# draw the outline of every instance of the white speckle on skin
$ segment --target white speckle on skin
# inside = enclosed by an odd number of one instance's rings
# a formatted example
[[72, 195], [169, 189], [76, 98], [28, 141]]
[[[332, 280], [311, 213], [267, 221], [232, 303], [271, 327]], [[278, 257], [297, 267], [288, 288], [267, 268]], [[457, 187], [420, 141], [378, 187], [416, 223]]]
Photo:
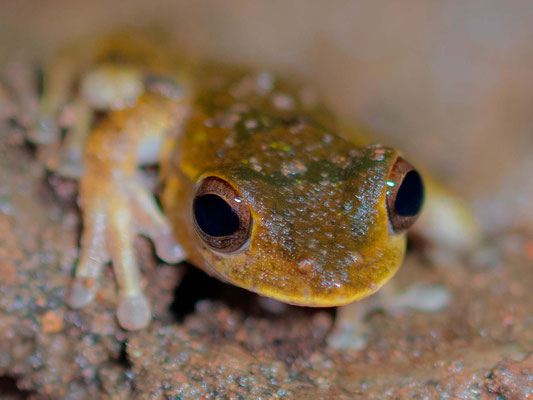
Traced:
[[280, 93], [273, 95], [272, 102], [274, 106], [274, 107], [280, 110], [287, 111], [293, 110], [295, 105], [293, 98], [286, 94]]
[[281, 166], [281, 171], [284, 176], [300, 174], [304, 174], [307, 170], [306, 166], [301, 162], [297, 161], [293, 162], [289, 162], [283, 163], [282, 168]]
[[245, 127], [248, 129], [254, 129], [258, 127], [258, 122], [254, 119], [247, 119], [245, 122]]
[[411, 286], [403, 293], [397, 296], [396, 301], [397, 306], [414, 309], [420, 311], [432, 312], [441, 310], [449, 305], [451, 301], [452, 295], [449, 289], [443, 286], [437, 285], [428, 286], [415, 284]]

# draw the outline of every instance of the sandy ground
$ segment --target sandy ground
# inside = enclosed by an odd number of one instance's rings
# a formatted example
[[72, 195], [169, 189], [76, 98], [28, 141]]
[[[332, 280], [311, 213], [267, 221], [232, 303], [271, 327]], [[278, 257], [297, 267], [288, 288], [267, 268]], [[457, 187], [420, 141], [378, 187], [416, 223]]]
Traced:
[[369, 343], [364, 350], [339, 352], [324, 343], [333, 323], [334, 311], [289, 307], [277, 315], [264, 310], [256, 296], [209, 278], [192, 267], [159, 265], [148, 242], [138, 240], [138, 252], [150, 283], [148, 290], [157, 316], [148, 330], [130, 334], [119, 329], [113, 317], [116, 299], [110, 268], [95, 306], [79, 312], [67, 308], [63, 299], [76, 258], [80, 225], [75, 182], [59, 179], [46, 172], [35, 148], [24, 141], [24, 116], [31, 113], [31, 84], [26, 99], [10, 110], [9, 93], [0, 92], [0, 117], [11, 117], [0, 125], [0, 371], [1, 398], [221, 398], [502, 399], [533, 399], [533, 298], [528, 291], [533, 287], [533, 220], [531, 167], [533, 90], [530, 18], [533, 12], [528, 2], [469, 2], [469, 6], [411, 1], [409, 7], [398, 8], [395, 2], [335, 2], [329, 9], [316, 2], [256, 3], [235, 0], [224, 4], [202, 1], [195, 5], [134, 2], [128, 7], [114, 6], [111, 11], [98, 2], [14, 2], [1, 5], [0, 22], [2, 36], [0, 66], [9, 80], [22, 75], [14, 65], [35, 65], [28, 56], [43, 56], [66, 38], [113, 27], [122, 22], [158, 20], [175, 27], [180, 41], [200, 54], [270, 67], [283, 73], [303, 75], [321, 89], [335, 110], [346, 117], [356, 117], [432, 168], [472, 202], [489, 238], [488, 247], [454, 264], [442, 267], [411, 251], [395, 282], [401, 289], [413, 282], [444, 284], [453, 294], [452, 305], [434, 314], [411, 312], [399, 316], [380, 311], [367, 316]]

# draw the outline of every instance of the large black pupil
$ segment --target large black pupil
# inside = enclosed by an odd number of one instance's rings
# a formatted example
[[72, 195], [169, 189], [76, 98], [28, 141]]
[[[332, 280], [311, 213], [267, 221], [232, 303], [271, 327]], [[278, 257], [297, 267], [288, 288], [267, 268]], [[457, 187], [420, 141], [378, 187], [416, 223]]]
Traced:
[[405, 176], [398, 190], [394, 206], [396, 213], [402, 216], [414, 216], [418, 214], [422, 205], [424, 196], [424, 186], [420, 174], [414, 170], [410, 170]]
[[230, 235], [236, 232], [239, 227], [239, 220], [238, 216], [228, 203], [223, 199], [217, 195], [213, 194], [206, 194], [195, 198], [193, 207], [195, 219], [198, 226], [205, 233], [211, 236], [218, 237]]

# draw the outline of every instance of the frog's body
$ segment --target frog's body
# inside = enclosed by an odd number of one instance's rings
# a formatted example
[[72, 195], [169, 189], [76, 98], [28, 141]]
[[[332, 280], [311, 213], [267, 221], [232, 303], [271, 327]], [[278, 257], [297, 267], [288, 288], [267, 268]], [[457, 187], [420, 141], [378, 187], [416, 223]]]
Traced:
[[[105, 40], [105, 46], [93, 46], [84, 59], [84, 73], [75, 78], [69, 56], [50, 68], [49, 86], [45, 88], [41, 119], [43, 129], [35, 139], [45, 141], [56, 136], [50, 126], [70, 94], [60, 74], [80, 81], [81, 90], [75, 103], [82, 122], [74, 125], [70, 148], [60, 166], [76, 164], [76, 156], [83, 146], [83, 174], [80, 179], [80, 197], [83, 214], [82, 249], [69, 302], [78, 308], [92, 301], [97, 288], [96, 281], [104, 264], [112, 260], [120, 290], [118, 316], [120, 324], [130, 330], [145, 327], [150, 319], [150, 308], [143, 292], [133, 249], [135, 234], [145, 234], [153, 240], [159, 257], [171, 263], [185, 259], [225, 281], [287, 303], [310, 306], [336, 306], [350, 303], [372, 294], [391, 278], [402, 262], [406, 243], [405, 230], [416, 218], [421, 205], [422, 187], [417, 173], [395, 150], [377, 145], [357, 146], [337, 135], [333, 120], [308, 91], [292, 87], [268, 74], [217, 66], [206, 66], [176, 58], [146, 44], [135, 46], [135, 37]], [[160, 163], [163, 214], [137, 176], [139, 164]], [[414, 179], [411, 209], [394, 219], [395, 196], [408, 173]], [[90, 129], [93, 109], [106, 109], [106, 116]], [[219, 207], [234, 227], [220, 226], [219, 213], [212, 214], [212, 207]], [[79, 167], [66, 170], [82, 171]]]

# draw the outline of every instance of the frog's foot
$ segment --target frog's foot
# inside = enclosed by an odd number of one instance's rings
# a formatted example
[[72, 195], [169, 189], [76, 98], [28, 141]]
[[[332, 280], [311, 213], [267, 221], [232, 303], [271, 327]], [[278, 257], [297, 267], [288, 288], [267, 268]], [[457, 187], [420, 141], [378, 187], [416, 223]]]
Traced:
[[327, 338], [328, 345], [334, 348], [340, 349], [361, 350], [365, 348], [367, 344], [367, 337], [368, 331], [367, 326], [364, 322], [366, 315], [375, 308], [375, 302], [371, 299], [365, 299], [365, 300], [340, 307], [338, 310], [337, 318], [333, 332]]
[[398, 315], [408, 309], [427, 312], [433, 312], [441, 310], [448, 306], [451, 301], [451, 292], [446, 287], [438, 285], [426, 285], [414, 284], [404, 291], [397, 293], [391, 283], [371, 297], [339, 308], [334, 331], [327, 337], [327, 343], [334, 348], [341, 349], [361, 350], [366, 347], [368, 327], [364, 320], [369, 313], [378, 310], [383, 310]]
[[387, 297], [385, 300], [386, 304], [382, 304], [390, 311], [396, 313], [400, 313], [406, 309], [410, 309], [427, 312], [434, 312], [439, 311], [445, 308], [450, 304], [452, 297], [450, 290], [443, 286], [439, 285], [428, 285], [414, 284], [410, 286], [403, 292], [397, 294], [392, 297]]
[[82, 98], [77, 98], [73, 105], [71, 106], [69, 111], [72, 115], [73, 122], [68, 124], [70, 127], [69, 131], [65, 139], [54, 156], [47, 161], [47, 167], [61, 176], [69, 178], [77, 179], [81, 177], [84, 171], [83, 162], [83, 156], [85, 144], [89, 135], [91, 125], [93, 121], [93, 110], [90, 104]]
[[261, 307], [267, 311], [271, 313], [276, 315], [280, 315], [287, 311], [288, 307], [288, 305], [287, 304], [271, 298], [260, 296], [258, 296], [258, 302]]
[[28, 135], [29, 141], [38, 145], [44, 145], [57, 143], [60, 139], [60, 128], [57, 122], [55, 117], [49, 116], [39, 116], [37, 120], [33, 129], [29, 130]]
[[141, 277], [135, 255], [134, 246], [135, 235], [140, 234], [148, 236], [154, 243], [158, 256], [167, 262], [176, 263], [184, 259], [183, 249], [176, 244], [170, 227], [151, 196], [134, 178], [110, 182], [98, 182], [82, 178], [80, 192], [83, 200], [84, 222], [84, 230], [82, 234], [82, 249], [68, 301], [73, 308], [81, 308], [92, 301], [98, 288], [97, 282], [104, 264], [111, 260], [119, 288], [119, 298], [117, 310], [117, 317], [120, 325], [124, 328], [130, 330], [142, 329], [148, 325], [151, 319], [151, 308], [142, 288]]

